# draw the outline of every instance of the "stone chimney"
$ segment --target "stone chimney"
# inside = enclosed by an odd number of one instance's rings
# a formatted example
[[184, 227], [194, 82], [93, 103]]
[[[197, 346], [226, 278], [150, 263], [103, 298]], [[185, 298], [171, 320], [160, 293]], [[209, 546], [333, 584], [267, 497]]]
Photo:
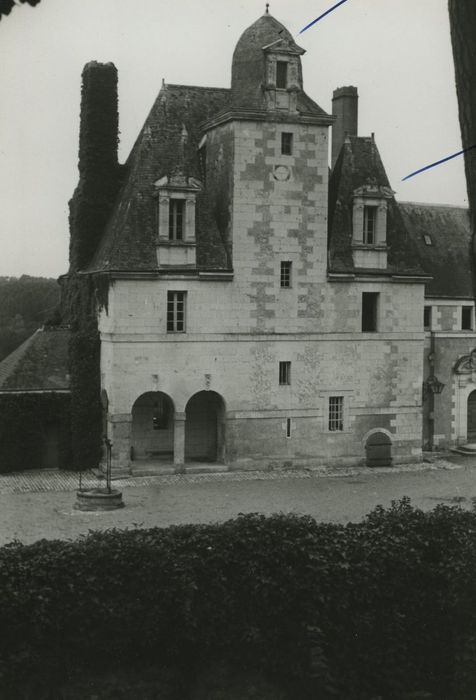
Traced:
[[336, 118], [336, 120], [332, 127], [332, 141], [331, 164], [332, 170], [338, 157], [346, 136], [358, 136], [358, 97], [357, 88], [353, 86], [346, 86], [334, 89], [332, 104], [333, 104], [332, 113]]

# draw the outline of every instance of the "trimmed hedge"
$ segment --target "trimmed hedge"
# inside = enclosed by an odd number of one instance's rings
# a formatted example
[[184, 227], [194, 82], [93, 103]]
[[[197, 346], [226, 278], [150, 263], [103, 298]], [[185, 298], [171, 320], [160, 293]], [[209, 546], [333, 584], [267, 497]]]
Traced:
[[34, 699], [43, 698], [41, 688], [61, 688], [72, 669], [85, 675], [162, 667], [170, 689], [149, 697], [190, 699], [197, 675], [220, 661], [249, 674], [256, 670], [273, 680], [288, 698], [340, 698], [344, 699], [397, 698], [410, 691], [428, 691], [435, 698], [473, 698], [476, 685], [476, 513], [440, 506], [428, 514], [413, 508], [406, 498], [386, 510], [379, 507], [357, 525], [318, 524], [311, 517], [246, 515], [219, 525], [191, 525], [162, 529], [97, 532], [73, 542], [41, 541], [26, 547], [17, 542], [0, 549], [0, 697], [28, 698], [27, 681], [34, 684]]

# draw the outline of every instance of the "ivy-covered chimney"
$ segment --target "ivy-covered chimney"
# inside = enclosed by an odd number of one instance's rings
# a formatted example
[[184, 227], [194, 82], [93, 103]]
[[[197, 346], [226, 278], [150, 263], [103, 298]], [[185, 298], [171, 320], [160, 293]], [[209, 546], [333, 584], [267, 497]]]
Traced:
[[83, 68], [82, 81], [79, 148], [79, 181], [70, 203], [70, 272], [86, 269], [92, 260], [109, 217], [119, 184], [118, 145], [118, 110], [117, 71], [115, 66], [111, 63], [90, 62]]

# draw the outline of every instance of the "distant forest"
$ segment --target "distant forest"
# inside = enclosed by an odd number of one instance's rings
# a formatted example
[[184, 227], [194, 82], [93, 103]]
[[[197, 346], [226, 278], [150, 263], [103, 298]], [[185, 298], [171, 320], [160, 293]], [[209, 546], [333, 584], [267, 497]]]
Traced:
[[60, 287], [55, 279], [23, 275], [19, 278], [13, 277], [0, 277], [0, 361], [24, 341], [51, 316], [59, 300]]

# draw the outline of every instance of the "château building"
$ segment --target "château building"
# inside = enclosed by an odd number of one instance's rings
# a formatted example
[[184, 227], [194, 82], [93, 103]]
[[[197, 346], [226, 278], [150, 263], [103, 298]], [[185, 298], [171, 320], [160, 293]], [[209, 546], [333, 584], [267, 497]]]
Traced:
[[[115, 474], [153, 470], [194, 471], [215, 463], [229, 469], [274, 469], [367, 463], [372, 466], [419, 460], [423, 448], [451, 447], [476, 439], [476, 363], [473, 292], [469, 260], [469, 223], [466, 209], [397, 202], [373, 136], [358, 136], [357, 88], [345, 86], [334, 91], [332, 115], [327, 113], [305, 91], [302, 65], [304, 52], [284, 26], [267, 12], [245, 31], [234, 48], [230, 89], [164, 84], [126, 161], [103, 228], [75, 272], [106, 283], [106, 301], [96, 306], [100, 341], [100, 375], [104, 433], [112, 443], [112, 463]], [[84, 150], [94, 129], [108, 129], [109, 108], [94, 111], [89, 94], [104, 76], [104, 66], [91, 62], [83, 73], [83, 110], [80, 139]], [[22, 390], [22, 363], [32, 348], [31, 341], [10, 369], [0, 373], [0, 393]], [[73, 229], [72, 251], [82, 246]], [[117, 162], [117, 150], [103, 156]]]

